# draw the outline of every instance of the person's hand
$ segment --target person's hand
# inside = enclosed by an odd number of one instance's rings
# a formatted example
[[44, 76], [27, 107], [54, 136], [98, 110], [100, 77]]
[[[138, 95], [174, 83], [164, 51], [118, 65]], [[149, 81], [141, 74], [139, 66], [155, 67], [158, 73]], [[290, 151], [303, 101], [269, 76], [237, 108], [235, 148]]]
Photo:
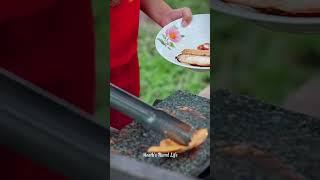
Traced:
[[185, 27], [189, 25], [191, 23], [192, 19], [192, 13], [190, 8], [189, 8], [183, 7], [185, 8], [174, 9], [163, 15], [163, 16], [160, 22], [160, 25], [163, 27], [173, 21], [178, 19], [182, 18], [182, 26]]

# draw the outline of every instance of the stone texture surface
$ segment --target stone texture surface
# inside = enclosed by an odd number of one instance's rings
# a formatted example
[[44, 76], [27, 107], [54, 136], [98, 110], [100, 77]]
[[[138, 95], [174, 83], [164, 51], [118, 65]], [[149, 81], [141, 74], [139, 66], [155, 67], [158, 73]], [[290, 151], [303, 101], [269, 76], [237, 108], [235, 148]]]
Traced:
[[287, 109], [298, 112], [304, 113], [315, 117], [320, 118], [320, 75], [316, 75], [310, 79], [304, 84], [299, 88], [288, 96], [284, 103], [284, 107]]
[[[143, 127], [137, 123], [132, 123], [117, 134], [113, 133], [111, 136], [111, 153], [123, 155], [147, 163], [186, 175], [197, 176], [206, 168], [210, 165], [210, 139], [208, 138], [205, 143], [198, 147], [198, 148], [186, 153], [180, 155], [176, 158], [149, 158], [143, 157], [143, 153], [147, 151], [148, 147], [159, 144], [160, 141], [163, 137], [154, 132]], [[204, 98], [180, 91], [174, 92], [174, 94], [162, 101], [157, 103], [155, 106], [164, 110], [181, 120], [191, 125], [196, 128], [208, 128], [210, 131], [210, 105], [209, 100]]]
[[208, 86], [199, 93], [199, 96], [209, 99], [210, 99], [210, 85]]
[[262, 102], [250, 97], [234, 95], [226, 91], [220, 90], [214, 93], [212, 97], [213, 102], [211, 120], [213, 126], [212, 133], [214, 151], [211, 155], [213, 162], [215, 179], [242, 180], [246, 179], [255, 180], [276, 180], [281, 179], [285, 180], [320, 179], [320, 120], [303, 114], [293, 112]]

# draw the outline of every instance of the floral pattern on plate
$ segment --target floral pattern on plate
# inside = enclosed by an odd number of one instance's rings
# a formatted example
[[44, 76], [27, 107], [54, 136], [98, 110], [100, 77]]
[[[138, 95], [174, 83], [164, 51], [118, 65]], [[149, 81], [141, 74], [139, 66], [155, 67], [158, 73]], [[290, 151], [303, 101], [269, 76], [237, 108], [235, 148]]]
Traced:
[[164, 34], [162, 34], [162, 38], [159, 38], [157, 39], [159, 42], [170, 50], [171, 50], [177, 46], [175, 44], [180, 42], [182, 38], [186, 37], [185, 36], [181, 34], [179, 30], [176, 26], [172, 26], [166, 30]]

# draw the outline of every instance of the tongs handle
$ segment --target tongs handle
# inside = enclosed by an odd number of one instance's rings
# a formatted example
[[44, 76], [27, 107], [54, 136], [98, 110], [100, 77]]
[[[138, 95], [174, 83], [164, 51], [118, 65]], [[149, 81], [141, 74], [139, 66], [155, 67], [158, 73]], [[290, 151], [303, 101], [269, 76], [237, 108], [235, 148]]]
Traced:
[[136, 121], [140, 123], [144, 126], [162, 134], [172, 139], [181, 144], [186, 145], [190, 142], [193, 130], [191, 126], [173, 117], [162, 111], [156, 109], [140, 100], [136, 97], [123, 90], [116, 86], [111, 83], [110, 88], [111, 107], [123, 113], [132, 118]]
[[144, 123], [142, 124], [147, 124], [152, 125], [152, 119], [155, 115], [154, 110], [154, 108], [148, 105], [140, 100], [136, 97], [123, 90], [116, 86], [112, 84], [110, 86], [110, 97], [111, 107], [112, 107], [138, 121]]

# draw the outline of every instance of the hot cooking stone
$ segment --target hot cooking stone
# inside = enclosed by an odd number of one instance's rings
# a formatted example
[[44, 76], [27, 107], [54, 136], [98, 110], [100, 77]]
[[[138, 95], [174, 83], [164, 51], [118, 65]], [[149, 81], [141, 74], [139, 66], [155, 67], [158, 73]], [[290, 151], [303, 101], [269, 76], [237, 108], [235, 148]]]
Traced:
[[[210, 139], [208, 138], [205, 143], [201, 145], [198, 149], [180, 155], [176, 158], [147, 158], [142, 155], [145, 153], [150, 146], [157, 145], [165, 137], [163, 137], [152, 131], [146, 129], [139, 124], [134, 122], [122, 130], [121, 130], [119, 134], [112, 134], [111, 138], [114, 143], [111, 143], [111, 152], [126, 156], [170, 170], [184, 174], [196, 176], [200, 174], [203, 170], [209, 166], [210, 160]], [[172, 95], [162, 101], [157, 103], [156, 107], [167, 111], [175, 116], [179, 119], [191, 125], [196, 128], [210, 128], [210, 100], [181, 91], [177, 91]]]
[[213, 104], [211, 122], [212, 120], [214, 134], [213, 139], [213, 146], [216, 150], [211, 154], [214, 164], [213, 172], [214, 170], [215, 179], [241, 180], [246, 179], [254, 180], [263, 179], [267, 180], [288, 179], [290, 178], [281, 178], [276, 172], [277, 170], [266, 171], [266, 169], [260, 167], [255, 163], [247, 158], [240, 159], [228, 156], [218, 149], [237, 144], [244, 144], [254, 146], [265, 152], [270, 153], [280, 160], [287, 166], [297, 175], [302, 175], [303, 178], [312, 180], [316, 179], [320, 179], [320, 120], [303, 114], [288, 111], [279, 107], [259, 101], [252, 97], [235, 95], [223, 90], [219, 90], [214, 93], [212, 97]]

